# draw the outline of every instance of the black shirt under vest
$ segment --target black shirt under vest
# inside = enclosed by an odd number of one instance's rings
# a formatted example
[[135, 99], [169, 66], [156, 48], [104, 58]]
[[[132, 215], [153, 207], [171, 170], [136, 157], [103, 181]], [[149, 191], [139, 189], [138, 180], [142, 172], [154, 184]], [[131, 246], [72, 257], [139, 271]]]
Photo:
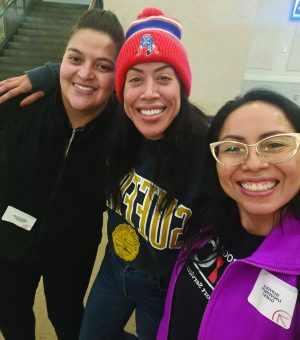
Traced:
[[211, 294], [216, 284], [229, 264], [236, 259], [244, 258], [250, 256], [259, 246], [265, 238], [264, 236], [258, 236], [249, 233], [241, 226], [238, 231], [234, 233], [234, 237], [227, 250], [221, 247], [221, 254], [216, 254], [216, 250], [219, 239], [213, 239], [204, 247], [208, 247], [206, 254], [211, 254], [202, 259], [199, 250], [192, 258], [187, 261], [180, 274], [177, 280], [174, 292], [168, 340], [180, 340], [184, 339], [191, 340], [197, 339], [200, 326], [203, 315]]

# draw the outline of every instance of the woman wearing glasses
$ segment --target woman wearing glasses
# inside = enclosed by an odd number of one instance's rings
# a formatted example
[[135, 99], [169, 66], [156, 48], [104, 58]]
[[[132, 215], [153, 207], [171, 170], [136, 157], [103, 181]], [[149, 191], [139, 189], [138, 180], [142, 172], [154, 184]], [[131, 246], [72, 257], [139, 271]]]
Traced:
[[300, 108], [288, 99], [270, 90], [255, 89], [243, 96], [228, 102], [218, 112], [210, 128], [209, 139], [211, 152], [208, 156], [208, 175], [211, 197], [205, 210], [199, 213], [196, 230], [187, 240], [175, 267], [169, 288], [164, 315], [158, 334], [158, 340], [191, 339], [244, 339], [300, 339], [300, 305], [298, 296], [300, 267], [300, 157], [299, 149], [300, 137]]

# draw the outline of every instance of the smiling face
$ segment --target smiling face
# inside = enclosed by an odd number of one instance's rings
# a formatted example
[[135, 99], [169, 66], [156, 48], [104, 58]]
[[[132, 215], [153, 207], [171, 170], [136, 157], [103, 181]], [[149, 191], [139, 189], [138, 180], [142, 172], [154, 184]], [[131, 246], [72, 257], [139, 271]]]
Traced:
[[117, 47], [111, 38], [105, 33], [90, 29], [80, 29], [73, 35], [69, 41], [61, 64], [60, 73], [60, 80], [63, 102], [70, 120], [74, 127], [82, 126], [97, 117], [103, 110], [114, 88], [115, 70], [115, 62], [117, 54]]
[[152, 62], [135, 65], [127, 73], [124, 88], [124, 108], [127, 115], [132, 121], [141, 134], [148, 139], [157, 139], [162, 138], [166, 130], [172, 122], [179, 112], [181, 103], [180, 96], [180, 83], [176, 74], [172, 67], [164, 63], [158, 62]]
[[[247, 160], [238, 166], [230, 167], [225, 167], [217, 163], [216, 165], [220, 183], [223, 189], [232, 199], [236, 201], [239, 209], [242, 223], [247, 230], [256, 234], [265, 235], [269, 233], [279, 212], [300, 190], [300, 155], [299, 150], [295, 156], [288, 161], [280, 164], [271, 164], [264, 161], [258, 157], [253, 147], [250, 147]], [[257, 101], [245, 104], [231, 113], [225, 121], [220, 133], [219, 140], [233, 140], [249, 144], [254, 144], [266, 137], [279, 133], [285, 133], [296, 132], [293, 126], [286, 118], [283, 112], [277, 107], [267, 103]]]

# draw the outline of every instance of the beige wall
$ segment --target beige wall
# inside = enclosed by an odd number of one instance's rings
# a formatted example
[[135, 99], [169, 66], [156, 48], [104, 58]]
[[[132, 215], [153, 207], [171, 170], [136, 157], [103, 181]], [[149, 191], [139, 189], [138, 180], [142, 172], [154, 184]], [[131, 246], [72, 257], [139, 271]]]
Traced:
[[257, 13], [254, 26], [244, 79], [242, 86], [242, 93], [250, 88], [257, 86], [269, 87], [279, 91], [300, 105], [300, 21], [290, 21], [292, 1], [282, 0], [259, 0], [258, 4]]
[[[192, 93], [191, 97], [192, 101], [200, 106], [209, 114], [214, 114], [223, 103], [236, 95], [256, 86], [269, 87], [279, 91], [300, 105], [300, 22], [290, 21], [293, 0], [133, 0], [104, 0], [104, 8], [112, 10], [117, 14], [125, 28], [144, 7], [160, 7], [167, 15], [175, 17], [181, 21], [183, 28], [183, 42], [186, 48], [190, 59], [193, 77]], [[90, 0], [47, 0], [49, 1], [86, 3]]]
[[159, 7], [168, 15], [179, 19], [183, 27], [182, 39], [190, 59], [193, 77], [192, 93], [191, 97], [192, 101], [201, 106], [207, 113], [212, 114], [227, 100], [239, 93], [246, 65], [256, 13], [258, 0], [209, 0], [150, 0], [104, 0], [105, 8], [113, 10], [118, 16], [125, 28], [144, 7]]
[[183, 42], [186, 48], [190, 59], [193, 77], [192, 93], [191, 97], [192, 101], [199, 105], [209, 114], [214, 114], [223, 103], [236, 95], [256, 86], [269, 87], [279, 91], [300, 105], [300, 22], [290, 21], [292, 1], [288, 0], [184, 0], [104, 0], [105, 7], [114, 11], [119, 17], [125, 28], [144, 7], [159, 7], [168, 15], [175, 17], [181, 21], [183, 28]]

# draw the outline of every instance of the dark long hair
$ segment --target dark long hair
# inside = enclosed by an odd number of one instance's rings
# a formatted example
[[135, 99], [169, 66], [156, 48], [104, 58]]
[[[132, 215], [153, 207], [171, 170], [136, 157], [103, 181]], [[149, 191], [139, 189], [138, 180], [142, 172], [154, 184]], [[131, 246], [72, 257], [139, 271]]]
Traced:
[[[152, 173], [153, 179], [157, 185], [163, 188], [167, 193], [165, 198], [160, 207], [161, 209], [165, 209], [176, 198], [180, 197], [187, 190], [186, 185], [191, 176], [198, 172], [201, 177], [201, 172], [204, 168], [203, 159], [207, 128], [208, 128], [207, 119], [203, 111], [196, 106], [190, 103], [181, 89], [181, 105], [179, 113], [167, 129], [161, 143], [152, 165]], [[135, 164], [140, 156], [140, 152], [141, 141], [145, 137], [141, 135], [132, 122], [126, 115], [122, 107], [120, 106], [119, 119], [117, 119], [111, 139], [108, 165], [107, 194], [111, 199], [111, 203], [113, 207], [119, 207], [121, 199], [120, 184], [121, 179], [126, 175]]]
[[[191, 222], [195, 226], [188, 229], [192, 231], [184, 245], [185, 252], [184, 257], [189, 257], [193, 246], [199, 239], [210, 236], [218, 235], [222, 240], [222, 244], [226, 247], [240, 218], [238, 209], [236, 203], [225, 193], [220, 185], [216, 169], [216, 162], [209, 150], [208, 143], [218, 141], [220, 133], [226, 119], [231, 113], [247, 103], [256, 101], [260, 101], [268, 103], [277, 107], [283, 112], [286, 118], [293, 126], [297, 132], [300, 132], [300, 108], [293, 102], [279, 93], [271, 90], [260, 88], [255, 88], [244, 95], [237, 97], [233, 100], [228, 101], [225, 105], [221, 107], [212, 121], [208, 134], [206, 160], [206, 176], [208, 187], [209, 198], [205, 207], [199, 207], [198, 213], [192, 218]], [[300, 219], [300, 191], [286, 206], [287, 210], [293, 214], [298, 219]], [[200, 230], [199, 226], [204, 226]], [[194, 227], [198, 224], [198, 228]], [[226, 229], [223, 225], [226, 224]]]

